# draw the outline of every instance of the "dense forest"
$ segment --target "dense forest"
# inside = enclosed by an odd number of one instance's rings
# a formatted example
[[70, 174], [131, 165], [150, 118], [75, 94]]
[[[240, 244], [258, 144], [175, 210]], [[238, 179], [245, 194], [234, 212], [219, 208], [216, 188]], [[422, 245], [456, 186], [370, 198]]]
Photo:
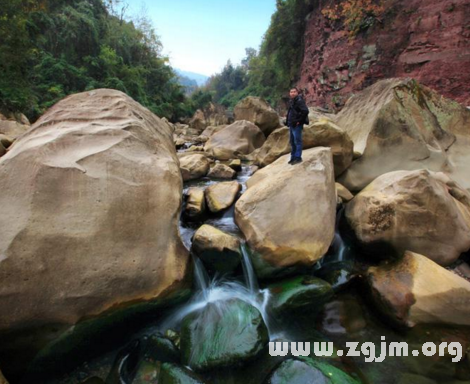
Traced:
[[0, 8], [0, 73], [0, 105], [2, 109], [22, 112], [34, 120], [49, 107], [68, 94], [104, 87], [118, 89], [128, 94], [160, 116], [174, 119], [192, 112], [174, 71], [169, 65], [168, 59], [161, 54], [161, 44], [149, 20], [144, 16], [127, 19], [125, 3], [114, 0], [18, 0], [7, 0]]
[[[149, 19], [144, 15], [128, 18], [126, 3], [121, 0], [10, 0], [1, 2], [0, 13], [0, 109], [25, 113], [33, 122], [49, 107], [69, 94], [103, 87], [117, 89], [125, 92], [158, 115], [173, 120], [189, 116], [198, 108], [212, 100], [230, 108], [247, 95], [262, 96], [274, 105], [286, 89], [297, 80], [303, 52], [302, 42], [305, 25], [305, 16], [313, 6], [313, 0], [277, 0], [277, 7], [259, 50], [246, 48], [246, 57], [238, 66], [228, 62], [222, 72], [211, 77], [206, 87], [195, 90], [194, 84], [183, 84], [169, 64], [168, 59], [161, 54], [162, 46]], [[192, 92], [192, 96], [188, 96], [188, 90]]]
[[275, 107], [282, 96], [286, 94], [289, 87], [295, 84], [300, 74], [300, 67], [303, 57], [303, 42], [306, 23], [306, 16], [313, 10], [315, 2], [311, 0], [276, 0], [276, 11], [272, 16], [270, 25], [257, 52], [254, 48], [246, 48], [246, 56], [239, 65], [233, 65], [229, 60], [222, 72], [211, 77], [205, 91], [210, 93], [214, 101], [231, 108], [240, 100], [249, 95], [263, 97]]

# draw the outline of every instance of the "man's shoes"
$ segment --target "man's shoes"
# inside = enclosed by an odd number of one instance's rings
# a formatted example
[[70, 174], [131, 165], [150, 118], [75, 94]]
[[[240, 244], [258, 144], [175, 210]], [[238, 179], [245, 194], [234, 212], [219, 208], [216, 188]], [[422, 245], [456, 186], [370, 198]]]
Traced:
[[295, 160], [296, 159], [290, 159], [288, 163], [288, 164], [292, 164]]
[[298, 164], [302, 162], [302, 159], [298, 158], [296, 159], [295, 159], [291, 162], [289, 163], [292, 165]]

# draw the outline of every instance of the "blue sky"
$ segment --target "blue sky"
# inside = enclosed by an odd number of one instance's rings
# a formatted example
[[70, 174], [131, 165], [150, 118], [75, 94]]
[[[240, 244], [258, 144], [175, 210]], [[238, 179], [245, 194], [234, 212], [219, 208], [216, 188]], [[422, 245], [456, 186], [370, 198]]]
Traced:
[[163, 53], [169, 56], [173, 67], [202, 74], [209, 75], [220, 72], [229, 58], [236, 65], [245, 55], [245, 48], [250, 47], [258, 49], [263, 36], [269, 25], [271, 17], [275, 10], [275, 0], [239, 0], [235, 1], [215, 0], [126, 0], [130, 5], [129, 13], [134, 14], [140, 12], [144, 7], [147, 11], [147, 15], [152, 21], [164, 47]]

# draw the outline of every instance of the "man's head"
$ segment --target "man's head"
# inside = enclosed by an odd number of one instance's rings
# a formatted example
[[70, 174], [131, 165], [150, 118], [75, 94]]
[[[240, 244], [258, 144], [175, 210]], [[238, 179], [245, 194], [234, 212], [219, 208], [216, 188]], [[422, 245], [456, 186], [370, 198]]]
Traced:
[[299, 94], [299, 92], [298, 88], [294, 87], [290, 89], [289, 95], [291, 99], [292, 99], [296, 98]]

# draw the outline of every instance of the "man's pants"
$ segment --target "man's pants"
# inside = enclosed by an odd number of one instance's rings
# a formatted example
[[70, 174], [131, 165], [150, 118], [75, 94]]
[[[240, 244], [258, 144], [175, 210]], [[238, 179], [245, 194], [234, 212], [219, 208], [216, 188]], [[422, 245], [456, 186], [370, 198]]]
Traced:
[[298, 125], [296, 126], [290, 126], [289, 128], [290, 134], [291, 156], [291, 160], [298, 159], [302, 159], [302, 133], [303, 127], [302, 125]]

